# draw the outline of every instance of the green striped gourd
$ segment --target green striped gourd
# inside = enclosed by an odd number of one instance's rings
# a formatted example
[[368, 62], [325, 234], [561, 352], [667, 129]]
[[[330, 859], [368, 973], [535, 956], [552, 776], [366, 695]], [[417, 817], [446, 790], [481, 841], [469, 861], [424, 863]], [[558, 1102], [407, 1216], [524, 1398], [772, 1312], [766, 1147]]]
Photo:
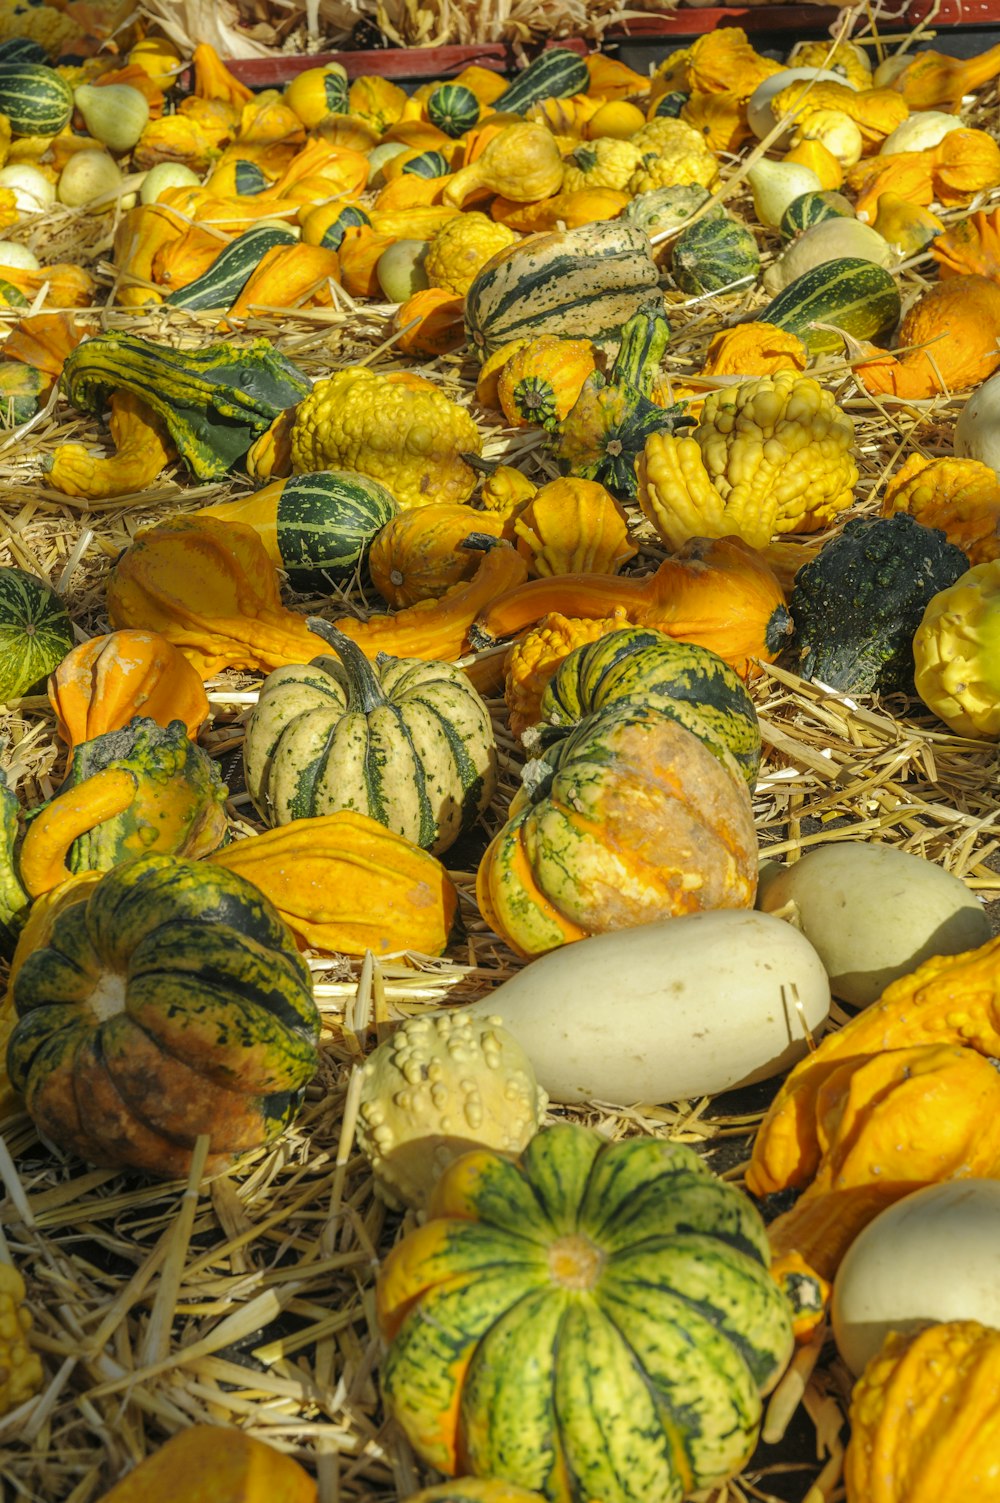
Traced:
[[760, 270], [760, 255], [754, 235], [747, 227], [724, 213], [706, 215], [682, 231], [672, 246], [671, 271], [678, 288], [690, 296], [698, 296], [737, 284], [755, 280]]
[[27, 1109], [48, 1139], [94, 1164], [132, 1167], [157, 1176], [186, 1176], [198, 1135], [209, 1136], [208, 1170], [222, 1168], [233, 1156], [276, 1139], [294, 1117], [316, 1068], [319, 1021], [308, 968], [279, 913], [249, 881], [213, 864], [148, 854], [117, 866], [54, 917], [43, 941], [20, 965], [11, 991], [18, 1016], [7, 1053], [11, 1084], [24, 1094]]
[[480, 105], [474, 93], [463, 85], [455, 83], [442, 83], [430, 94], [426, 104], [427, 116], [430, 123], [454, 140], [475, 126], [479, 119]]
[[0, 64], [40, 64], [47, 65], [49, 61], [49, 54], [41, 44], [27, 37], [9, 37], [0, 42]]
[[8, 116], [13, 136], [49, 136], [57, 134], [66, 126], [72, 116], [74, 101], [73, 90], [60, 74], [42, 63], [0, 61], [0, 114]]
[[[840, 351], [844, 347], [838, 329], [858, 340], [872, 340], [892, 330], [900, 318], [901, 306], [899, 288], [890, 272], [871, 262], [857, 258], [843, 257], [821, 264], [795, 279], [759, 314], [759, 318], [800, 338], [811, 354]], [[831, 325], [833, 329], [813, 327], [815, 323]]]
[[492, 104], [491, 111], [498, 113], [523, 114], [531, 105], [548, 98], [567, 98], [575, 94], [585, 92], [589, 86], [589, 72], [582, 56], [571, 49], [553, 47], [545, 50], [524, 70]]
[[192, 311], [229, 308], [267, 251], [275, 246], [294, 244], [296, 239], [291, 229], [268, 223], [251, 228], [226, 245], [203, 274], [185, 286], [168, 295], [164, 300], [167, 305], [185, 308]]
[[62, 600], [46, 582], [34, 575], [13, 567], [0, 568], [0, 704], [5, 704], [26, 694], [52, 671], [74, 645], [72, 625]]
[[853, 206], [845, 196], [832, 190], [813, 190], [795, 197], [787, 206], [781, 218], [779, 229], [782, 240], [787, 243], [815, 224], [837, 217], [854, 218]]
[[492, 257], [474, 279], [465, 297], [465, 322], [468, 341], [482, 361], [509, 342], [549, 334], [568, 339], [584, 338], [616, 351], [622, 326], [645, 305], [663, 307], [658, 292], [659, 272], [652, 257], [648, 236], [638, 228], [619, 221], [606, 221], [573, 229], [529, 236]]
[[246, 730], [243, 753], [247, 789], [261, 816], [272, 826], [347, 809], [363, 814], [435, 854], [443, 853], [476, 820], [491, 798], [496, 782], [496, 751], [489, 713], [465, 674], [449, 663], [381, 656], [372, 665], [357, 645], [326, 622], [309, 617], [308, 627], [332, 646], [340, 661], [326, 657], [276, 670], [264, 682]]
[[792, 1352], [791, 1315], [769, 1269], [769, 1248], [763, 1222], [746, 1195], [714, 1177], [690, 1147], [658, 1138], [637, 1138], [611, 1143], [590, 1128], [563, 1124], [540, 1130], [517, 1160], [485, 1149], [466, 1155], [445, 1171], [433, 1193], [427, 1221], [409, 1233], [382, 1264], [377, 1281], [377, 1318], [388, 1347], [381, 1380], [387, 1407], [420, 1457], [448, 1476], [462, 1470], [536, 1489], [553, 1503], [676, 1503], [736, 1475], [753, 1451], [761, 1418], [761, 1395], [773, 1385]]
[[370, 217], [361, 206], [356, 204], [345, 204], [339, 211], [336, 216], [325, 228], [318, 242], [324, 248], [337, 251], [343, 241], [346, 231], [350, 228], [371, 225]]
[[223, 341], [197, 349], [180, 350], [133, 335], [112, 332], [85, 339], [65, 360], [60, 384], [70, 403], [81, 411], [101, 414], [111, 391], [122, 389], [134, 392], [163, 419], [183, 461], [198, 479], [212, 479], [228, 473], [279, 414], [300, 401], [310, 389], [310, 382], [287, 358], [277, 353], [267, 339], [257, 337], [238, 346]]
[[295, 587], [322, 589], [328, 582], [325, 575], [339, 582], [350, 577], [363, 561], [374, 537], [399, 511], [398, 503], [385, 486], [368, 476], [348, 471], [328, 471], [298, 475], [277, 481], [248, 496], [207, 508], [197, 514], [247, 524], [256, 530], [273, 564], [285, 570]]
[[656, 103], [654, 110], [654, 118], [679, 118], [684, 106], [690, 98], [689, 94], [679, 91], [670, 91], [661, 96]]
[[248, 159], [241, 159], [236, 160], [234, 168], [234, 182], [237, 195], [242, 196], [251, 196], [263, 191], [269, 186], [269, 180], [257, 163]]
[[401, 175], [413, 175], [426, 179], [440, 178], [448, 175], [450, 169], [447, 161], [440, 151], [431, 149], [423, 152], [407, 161], [401, 170]]
[[[20, 882], [15, 851], [19, 835], [19, 802], [8, 786], [5, 773], [0, 768], [0, 957], [7, 961], [12, 958], [16, 941], [31, 899]], [[3, 1092], [0, 1085], [0, 1108], [2, 1108]], [[3, 1036], [3, 1030], [0, 1024], [0, 1040]]]
[[626, 627], [573, 650], [562, 663], [544, 691], [530, 749], [561, 737], [591, 714], [626, 704], [647, 704], [665, 712], [694, 732], [713, 751], [723, 748], [734, 757], [752, 789], [761, 760], [761, 733], [752, 699], [737, 673], [712, 651], [696, 644], [679, 641], [651, 628]]

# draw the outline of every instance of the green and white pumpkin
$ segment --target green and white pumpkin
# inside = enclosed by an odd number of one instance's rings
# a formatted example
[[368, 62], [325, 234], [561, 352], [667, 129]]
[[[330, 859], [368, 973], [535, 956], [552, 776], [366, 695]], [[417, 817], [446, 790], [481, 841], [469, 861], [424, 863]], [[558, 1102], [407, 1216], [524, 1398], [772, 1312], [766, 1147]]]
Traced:
[[761, 1396], [778, 1378], [793, 1349], [789, 1309], [769, 1270], [769, 1247], [762, 1219], [745, 1195], [714, 1177], [690, 1148], [663, 1139], [637, 1138], [611, 1143], [591, 1129], [565, 1124], [540, 1130], [517, 1160], [490, 1150], [471, 1152], [447, 1169], [432, 1194], [427, 1221], [406, 1236], [382, 1264], [377, 1286], [378, 1319], [388, 1349], [381, 1380], [387, 1406], [420, 1457], [449, 1476], [463, 1470], [537, 1490], [554, 1503], [678, 1503], [735, 1475], [753, 1452], [761, 1417]]
[[455, 83], [442, 83], [428, 97], [426, 106], [428, 121], [451, 138], [458, 138], [477, 124], [480, 113], [480, 104], [473, 92], [463, 85]]
[[245, 733], [244, 760], [247, 788], [261, 816], [272, 826], [347, 809], [362, 813], [435, 854], [444, 853], [477, 818], [491, 798], [496, 782], [496, 749], [488, 710], [464, 673], [449, 663], [379, 656], [373, 666], [355, 643], [324, 621], [308, 617], [309, 627], [331, 645], [340, 661], [320, 656], [309, 664], [280, 667], [265, 679]]
[[19, 568], [0, 568], [0, 704], [5, 704], [27, 693], [53, 670], [74, 645], [72, 625], [65, 607], [56, 592], [41, 579]]
[[69, 122], [74, 106], [73, 90], [59, 73], [45, 64], [14, 61], [0, 62], [0, 113], [8, 118], [14, 137], [34, 135], [49, 136], [58, 134]]

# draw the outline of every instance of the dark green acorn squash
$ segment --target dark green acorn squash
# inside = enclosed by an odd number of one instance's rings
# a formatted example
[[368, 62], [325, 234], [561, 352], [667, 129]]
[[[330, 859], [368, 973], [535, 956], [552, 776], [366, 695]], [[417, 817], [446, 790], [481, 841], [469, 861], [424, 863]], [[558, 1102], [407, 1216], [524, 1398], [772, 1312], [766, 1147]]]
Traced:
[[74, 645], [72, 624], [62, 600], [46, 582], [34, 575], [16, 568], [0, 568], [0, 704], [5, 704], [26, 694], [57, 666]]
[[496, 781], [496, 748], [488, 711], [466, 675], [450, 663], [379, 655], [371, 664], [358, 645], [324, 621], [308, 617], [309, 628], [333, 647], [339, 661], [321, 655], [308, 664], [280, 667], [264, 681], [243, 742], [247, 790], [263, 819], [275, 826], [346, 809], [361, 813], [435, 854], [443, 853], [475, 822], [492, 797]]
[[526, 732], [525, 745], [532, 751], [562, 737], [589, 715], [625, 705], [649, 705], [666, 713], [694, 732], [713, 751], [723, 748], [735, 758], [752, 789], [761, 760], [761, 734], [752, 699], [737, 673], [712, 651], [696, 644], [678, 641], [655, 629], [629, 626], [574, 649], [559, 667], [541, 697], [539, 726], [532, 742]]
[[796, 577], [790, 601], [794, 630], [792, 645], [801, 675], [847, 693], [915, 694], [912, 640], [931, 596], [951, 586], [969, 567], [966, 555], [940, 532], [922, 525], [903, 512], [888, 518], [851, 520]]
[[238, 346], [226, 341], [186, 351], [119, 331], [86, 338], [66, 359], [60, 385], [71, 404], [84, 412], [101, 415], [113, 390], [133, 391], [163, 419], [183, 461], [198, 479], [212, 479], [228, 473], [281, 412], [297, 404], [311, 389], [311, 382], [263, 336]]
[[760, 255], [754, 235], [748, 228], [724, 212], [706, 215], [682, 231], [673, 244], [671, 255], [671, 269], [674, 281], [680, 290], [691, 296], [697, 296], [756, 279], [760, 270]]
[[186, 1175], [198, 1135], [210, 1137], [207, 1170], [223, 1167], [234, 1155], [273, 1141], [293, 1119], [316, 1067], [319, 1021], [308, 970], [290, 931], [256, 887], [221, 867], [151, 854], [119, 865], [52, 920], [44, 944], [24, 959], [16, 974], [12, 995], [18, 1018], [6, 1054], [10, 1079], [39, 1128], [57, 1145], [94, 1164], [132, 1167], [160, 1177]]
[[735, 1475], [753, 1451], [761, 1417], [761, 1394], [773, 1386], [793, 1350], [789, 1309], [769, 1270], [769, 1249], [763, 1222], [747, 1196], [713, 1176], [690, 1147], [650, 1137], [609, 1143], [591, 1129], [566, 1124], [541, 1129], [517, 1160], [487, 1149], [464, 1157], [447, 1169], [435, 1189], [427, 1222], [406, 1235], [380, 1267], [377, 1285], [378, 1321], [388, 1348], [381, 1379], [387, 1406], [420, 1457], [447, 1475], [462, 1471], [505, 1479], [566, 1503], [678, 1503]]

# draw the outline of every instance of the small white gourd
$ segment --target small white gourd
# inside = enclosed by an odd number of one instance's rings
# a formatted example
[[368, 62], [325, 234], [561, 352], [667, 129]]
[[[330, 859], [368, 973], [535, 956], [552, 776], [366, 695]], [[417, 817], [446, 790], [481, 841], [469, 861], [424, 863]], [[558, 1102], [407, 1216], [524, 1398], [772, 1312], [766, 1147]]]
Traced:
[[187, 165], [177, 162], [160, 162], [148, 171], [143, 178], [139, 193], [140, 204], [147, 205], [157, 202], [159, 196], [169, 188], [195, 186], [200, 182], [199, 177]]
[[756, 215], [761, 224], [770, 228], [777, 228], [788, 205], [796, 198], [808, 192], [821, 191], [823, 184], [814, 169], [799, 163], [764, 159], [748, 170], [747, 177], [751, 187]]
[[872, 228], [855, 219], [837, 218], [818, 222], [802, 233], [764, 273], [762, 279], [765, 290], [776, 295], [797, 278], [813, 268], [842, 257], [862, 259], [883, 267], [890, 267], [896, 259], [892, 246]]
[[74, 101], [83, 118], [89, 134], [112, 152], [121, 154], [130, 150], [136, 145], [149, 119], [149, 107], [146, 98], [139, 90], [125, 84], [109, 84], [104, 86], [82, 85], [75, 90]]
[[41, 264], [35, 254], [27, 247], [15, 242], [7, 240], [0, 240], [0, 268], [12, 268], [30, 271], [39, 271]]
[[963, 121], [954, 115], [938, 111], [923, 111], [913, 113], [892, 131], [883, 141], [878, 154], [883, 155], [925, 151], [937, 146], [946, 135], [955, 130], [966, 128]]
[[429, 284], [423, 261], [428, 248], [428, 241], [417, 239], [403, 239], [397, 241], [383, 252], [376, 265], [376, 276], [384, 296], [389, 302], [402, 303], [416, 292], [427, 288]]
[[11, 164], [0, 169], [0, 188], [7, 188], [13, 191], [17, 208], [20, 214], [41, 213], [55, 202], [55, 184], [37, 168], [27, 164]]
[[1000, 373], [989, 378], [967, 399], [954, 430], [954, 451], [957, 456], [975, 459], [991, 467], [1000, 479]]
[[83, 207], [104, 196], [115, 192], [123, 183], [123, 173], [107, 150], [84, 149], [73, 153], [62, 170], [57, 187], [57, 195], [60, 202], [69, 207]]
[[382, 170], [386, 163], [395, 156], [410, 149], [405, 143], [395, 142], [383, 142], [372, 148], [367, 154], [367, 159], [369, 164], [368, 187], [373, 188], [381, 186], [384, 181]]

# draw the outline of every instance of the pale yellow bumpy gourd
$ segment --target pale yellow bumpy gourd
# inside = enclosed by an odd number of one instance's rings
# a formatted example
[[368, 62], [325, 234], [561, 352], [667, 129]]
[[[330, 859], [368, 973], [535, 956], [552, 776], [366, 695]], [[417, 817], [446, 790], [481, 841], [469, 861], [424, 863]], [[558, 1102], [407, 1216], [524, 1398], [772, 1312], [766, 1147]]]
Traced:
[[25, 1304], [25, 1287], [21, 1276], [12, 1265], [0, 1262], [0, 1415], [5, 1414], [30, 1398], [42, 1388], [43, 1370], [39, 1357], [30, 1348], [27, 1337], [33, 1323]]
[[439, 1174], [458, 1156], [481, 1146], [519, 1153], [541, 1125], [547, 1104], [546, 1094], [538, 1087], [530, 1060], [498, 1018], [468, 1018], [457, 1012], [409, 1018], [371, 1054], [363, 1067], [357, 1134], [359, 1145], [369, 1159], [380, 1195], [391, 1205], [423, 1206]]
[[853, 456], [854, 424], [815, 380], [784, 370], [711, 393], [705, 401], [700, 422], [689, 438], [658, 432], [649, 438], [636, 466], [640, 506], [667, 544], [676, 550], [692, 537], [738, 536], [754, 548], [764, 548], [775, 534], [819, 531], [851, 503], [858, 472]]

